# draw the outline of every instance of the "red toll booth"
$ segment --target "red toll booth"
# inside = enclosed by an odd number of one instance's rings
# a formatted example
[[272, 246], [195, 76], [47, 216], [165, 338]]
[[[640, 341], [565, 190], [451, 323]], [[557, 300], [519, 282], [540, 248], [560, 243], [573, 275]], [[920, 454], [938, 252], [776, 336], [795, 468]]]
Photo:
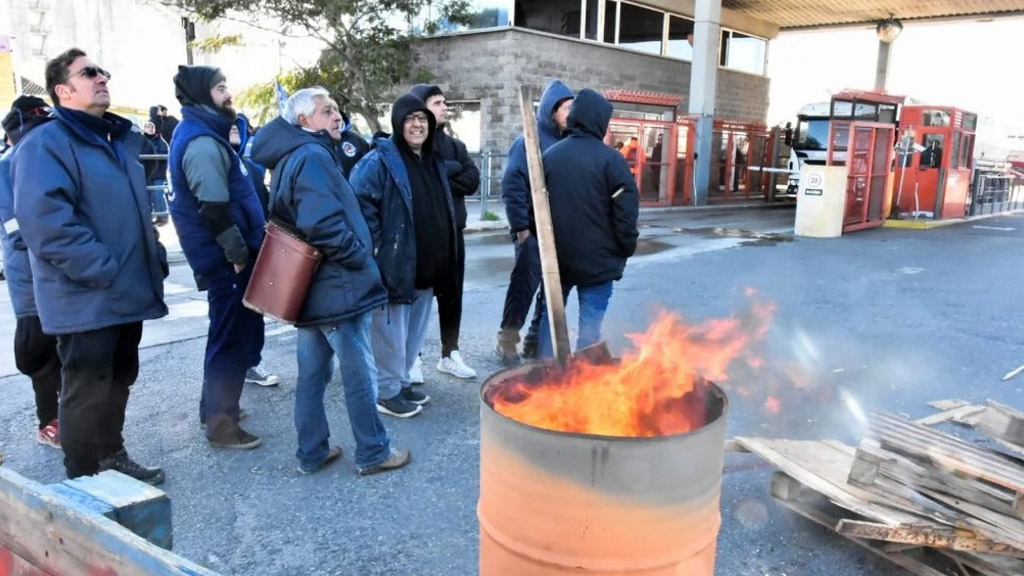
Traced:
[[900, 119], [900, 141], [897, 154], [894, 201], [901, 213], [938, 219], [962, 217], [966, 215], [977, 121], [977, 114], [951, 107], [908, 105], [903, 107]]

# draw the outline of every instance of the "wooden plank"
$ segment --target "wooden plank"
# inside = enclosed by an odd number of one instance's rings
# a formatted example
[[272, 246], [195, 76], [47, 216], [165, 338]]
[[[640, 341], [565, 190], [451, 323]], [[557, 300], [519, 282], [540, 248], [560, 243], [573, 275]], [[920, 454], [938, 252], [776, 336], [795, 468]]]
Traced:
[[950, 420], [959, 421], [972, 416], [979, 415], [987, 409], [983, 406], [971, 405], [967, 405], [954, 408], [913, 421], [917, 424], [925, 426], [929, 426]]
[[928, 405], [940, 411], [947, 411], [956, 408], [972, 404], [972, 403], [962, 399], [947, 399], [943, 400], [937, 400], [928, 402]]
[[981, 430], [995, 438], [1018, 445], [1024, 445], [1024, 413], [1011, 407], [989, 400], [988, 409], [982, 417], [980, 425]]
[[1023, 556], [1024, 551], [1006, 544], [979, 537], [974, 533], [967, 530], [944, 527], [917, 525], [907, 525], [896, 527], [870, 522], [843, 519], [836, 525], [836, 532], [845, 536], [938, 548], [1012, 556]]
[[26, 560], [15, 554], [3, 546], [0, 546], [0, 576], [51, 576], [51, 575], [39, 569]]
[[1021, 365], [1005, 374], [1002, 378], [1003, 382], [1004, 381], [1008, 380], [1016, 376], [1022, 372], [1024, 372], [1024, 365]]
[[871, 431], [876, 434], [882, 447], [891, 450], [928, 461], [937, 466], [955, 470], [1009, 489], [1017, 493], [1024, 493], [1024, 466], [1009, 462], [990, 450], [980, 448], [949, 435], [892, 415], [875, 412], [870, 417]]
[[749, 451], [739, 443], [737, 442], [735, 438], [730, 438], [725, 441], [724, 447], [724, 451], [728, 453], [749, 453]]
[[[827, 510], [825, 497], [804, 486], [797, 480], [780, 471], [773, 473], [772, 484], [772, 494], [780, 504], [794, 512], [834, 532], [840, 518]], [[927, 552], [919, 548], [890, 553], [884, 549], [882, 544], [857, 538], [847, 538], [853, 543], [903, 568], [916, 576], [949, 576], [949, 572], [941, 570], [926, 563], [923, 557]], [[789, 499], [787, 495], [796, 495]]]
[[1019, 548], [1024, 549], [1024, 521], [1010, 516], [998, 513], [973, 503], [933, 490], [921, 488], [922, 494], [961, 511], [970, 516], [969, 521], [971, 527], [983, 531], [994, 539], [1012, 544]]
[[898, 525], [919, 520], [917, 516], [872, 502], [878, 499], [863, 489], [850, 485], [847, 480], [853, 461], [854, 449], [838, 442], [806, 441], [743, 437], [737, 437], [736, 441], [747, 449], [761, 457], [809, 488], [821, 494], [839, 506], [876, 521], [891, 525]]
[[80, 492], [113, 509], [113, 515], [109, 517], [137, 535], [162, 548], [171, 550], [173, 541], [171, 501], [162, 490], [115, 471], [110, 470], [91, 476], [87, 476], [65, 481], [61, 484], [72, 490]]
[[968, 567], [983, 576], [1019, 576], [1024, 574], [1024, 562], [1018, 559], [1002, 556], [976, 554], [938, 549], [940, 553]]
[[561, 366], [566, 366], [570, 353], [570, 348], [560, 276], [555, 245], [555, 239], [537, 131], [536, 118], [531, 100], [528, 93], [528, 86], [520, 86], [519, 98], [521, 111], [534, 217], [540, 251], [543, 286], [545, 291], [549, 323], [556, 356]]
[[148, 542], [115, 523], [51, 492], [41, 485], [0, 466], [0, 544], [45, 572], [64, 576], [80, 574], [103, 574], [107, 576], [217, 576], [213, 572]]
[[[913, 499], [922, 500], [915, 491], [920, 488], [928, 488], [944, 492], [957, 497], [986, 507], [1004, 514], [1017, 514], [1016, 504], [1017, 496], [1014, 492], [932, 466], [926, 463], [917, 462], [881, 448], [872, 439], [865, 439], [857, 451], [850, 477], [851, 484], [866, 488], [874, 483], [884, 489], [892, 488], [880, 482], [879, 478], [889, 479], [901, 485], [902, 490], [908, 490], [912, 493], [903, 495]], [[889, 490], [895, 494], [901, 494], [901, 488]]]

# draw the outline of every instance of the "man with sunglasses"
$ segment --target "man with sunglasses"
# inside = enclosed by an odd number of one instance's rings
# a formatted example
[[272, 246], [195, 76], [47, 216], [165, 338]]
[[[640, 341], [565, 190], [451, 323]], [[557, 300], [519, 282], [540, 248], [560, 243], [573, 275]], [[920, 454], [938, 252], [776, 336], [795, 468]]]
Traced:
[[373, 240], [374, 252], [389, 299], [388, 306], [374, 310], [372, 325], [372, 344], [379, 374], [377, 410], [381, 413], [405, 419], [418, 414], [430, 398], [411, 386], [410, 371], [423, 344], [431, 310], [434, 290], [448, 284], [455, 273], [456, 255], [456, 225], [455, 212], [443, 159], [433, 150], [436, 119], [424, 102], [413, 94], [406, 94], [394, 101], [391, 117], [393, 132], [389, 139], [377, 138], [375, 148], [352, 169], [351, 184], [357, 194]]
[[261, 445], [261, 439], [241, 428], [239, 402], [247, 371], [259, 363], [264, 341], [264, 323], [261, 315], [246, 308], [242, 301], [263, 237], [265, 211], [244, 164], [231, 145], [229, 138], [236, 116], [226, 78], [219, 68], [203, 66], [180, 66], [174, 80], [176, 96], [182, 106], [182, 117], [170, 146], [169, 164], [173, 194], [170, 210], [184, 254], [193, 271], [197, 287], [207, 292], [210, 322], [208, 331], [199, 419], [211, 446], [229, 449], [252, 449]]
[[11, 173], [15, 197], [15, 216], [29, 251], [37, 308], [43, 332], [57, 337], [57, 350], [63, 367], [59, 422], [67, 476], [71, 478], [113, 469], [151, 484], [160, 484], [165, 476], [161, 468], [141, 466], [127, 455], [122, 435], [130, 387], [137, 379], [139, 364], [138, 350], [143, 321], [164, 317], [168, 311], [163, 299], [163, 281], [168, 271], [165, 251], [152, 224], [144, 171], [138, 159], [143, 137], [129, 120], [107, 112], [111, 101], [108, 85], [110, 75], [78, 49], [70, 49], [47, 63], [45, 75], [48, 92], [54, 104], [54, 119], [25, 136], [13, 153]]

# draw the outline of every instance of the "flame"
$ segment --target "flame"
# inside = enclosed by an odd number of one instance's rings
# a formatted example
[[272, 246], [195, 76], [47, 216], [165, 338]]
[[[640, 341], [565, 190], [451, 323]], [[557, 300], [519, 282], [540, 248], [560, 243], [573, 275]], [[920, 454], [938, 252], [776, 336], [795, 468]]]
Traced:
[[517, 421], [547, 430], [620, 437], [651, 437], [684, 433], [705, 425], [705, 381], [723, 382], [728, 380], [730, 364], [741, 358], [754, 367], [761, 366], [761, 359], [749, 353], [749, 346], [767, 333], [776, 306], [772, 303], [753, 302], [749, 312], [742, 317], [710, 320], [698, 325], [688, 325], [677, 315], [661, 311], [645, 333], [626, 335], [633, 343], [617, 364], [593, 364], [577, 359], [563, 371], [551, 368], [542, 380], [527, 378], [502, 382], [489, 391], [487, 399], [498, 413]]

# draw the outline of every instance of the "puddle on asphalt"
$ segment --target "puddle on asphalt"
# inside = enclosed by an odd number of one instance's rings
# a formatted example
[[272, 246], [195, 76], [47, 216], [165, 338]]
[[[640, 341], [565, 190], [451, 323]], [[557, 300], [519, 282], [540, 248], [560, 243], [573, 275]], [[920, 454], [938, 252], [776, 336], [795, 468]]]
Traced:
[[693, 228], [678, 228], [673, 228], [673, 232], [696, 236], [707, 239], [724, 238], [741, 239], [740, 246], [772, 246], [782, 243], [794, 241], [793, 235], [774, 233], [760, 233], [742, 229], [715, 227]]

